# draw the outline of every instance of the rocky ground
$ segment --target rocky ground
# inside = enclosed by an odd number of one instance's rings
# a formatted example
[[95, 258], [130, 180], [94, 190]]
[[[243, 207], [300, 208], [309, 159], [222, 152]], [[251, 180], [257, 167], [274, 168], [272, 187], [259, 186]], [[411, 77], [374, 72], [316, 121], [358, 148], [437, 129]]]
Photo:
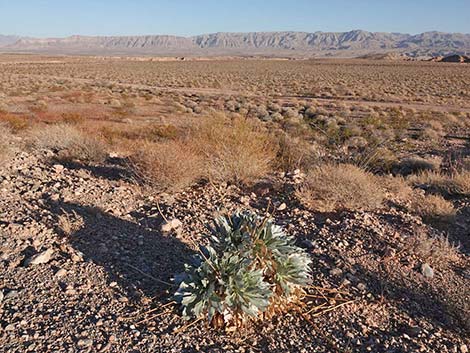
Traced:
[[[470, 274], [468, 217], [470, 200], [457, 200], [460, 211], [456, 225], [446, 230], [450, 241], [463, 244], [458, 252], [429, 242], [432, 237], [444, 234], [391, 203], [378, 212], [317, 214], [304, 210], [291, 194], [302, 175], [298, 174], [276, 176], [248, 190], [222, 186], [202, 185], [174, 195], [160, 195], [139, 187], [129, 180], [125, 165], [117, 158], [109, 158], [105, 165], [89, 166], [52, 162], [54, 155], [51, 151], [31, 152], [18, 150], [14, 158], [0, 169], [0, 351], [7, 352], [378, 352], [451, 352], [466, 353], [470, 348]], [[220, 212], [246, 208], [265, 212], [267, 207], [274, 211], [276, 220], [310, 252], [313, 260], [314, 285], [322, 289], [311, 288], [304, 307], [248, 328], [243, 333], [230, 335], [213, 331], [200, 322], [188, 327], [171, 301], [173, 275], [179, 273], [199, 242], [204, 242], [205, 225]], [[328, 312], [312, 309], [325, 303], [325, 296], [332, 308], [337, 303], [346, 303]]]

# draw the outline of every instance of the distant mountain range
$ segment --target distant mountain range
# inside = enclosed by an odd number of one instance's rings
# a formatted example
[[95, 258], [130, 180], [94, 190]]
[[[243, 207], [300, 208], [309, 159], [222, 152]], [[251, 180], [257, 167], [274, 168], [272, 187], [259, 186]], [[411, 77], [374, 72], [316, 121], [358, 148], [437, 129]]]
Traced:
[[3, 47], [11, 45], [17, 42], [20, 38], [21, 37], [9, 35], [1, 35], [0, 33], [0, 48]]
[[207, 34], [190, 37], [183, 37], [167, 35], [127, 36], [73, 36], [65, 38], [23, 38], [12, 36], [0, 36], [0, 51], [7, 52], [25, 52], [59, 54], [122, 55], [169, 55], [188, 56], [211, 55], [238, 55], [249, 56], [253, 55], [284, 56], [312, 56], [323, 57], [332, 56], [351, 57], [373, 53], [395, 52], [402, 53], [412, 56], [435, 56], [453, 54], [465, 54], [470, 51], [470, 34], [433, 32], [427, 32], [415, 35], [396, 33], [370, 32], [359, 30], [354, 30], [347, 32], [260, 32], [238, 33], [221, 33]]

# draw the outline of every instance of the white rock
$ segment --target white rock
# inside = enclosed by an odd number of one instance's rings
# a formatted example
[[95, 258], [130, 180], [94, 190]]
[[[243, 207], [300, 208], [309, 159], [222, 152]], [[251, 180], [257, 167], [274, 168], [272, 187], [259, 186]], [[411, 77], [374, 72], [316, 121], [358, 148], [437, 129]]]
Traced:
[[277, 209], [278, 211], [282, 211], [286, 209], [287, 207], [288, 206], [284, 203], [282, 203]]
[[89, 347], [93, 345], [93, 341], [90, 339], [81, 339], [77, 342], [77, 346], [81, 348], [85, 348]]
[[423, 276], [429, 279], [432, 279], [434, 276], [434, 271], [430, 266], [430, 265], [426, 263], [422, 265], [421, 269]]
[[181, 227], [182, 226], [182, 222], [175, 218], [174, 219], [167, 221], [169, 222], [164, 222], [161, 226], [161, 231], [165, 233], [168, 233]]
[[25, 261], [25, 266], [34, 265], [45, 264], [49, 262], [54, 254], [54, 250], [53, 249], [49, 249], [33, 256]]
[[56, 173], [60, 173], [63, 172], [64, 168], [64, 166], [59, 164], [55, 164], [53, 167], [53, 168]]
[[464, 344], [460, 346], [460, 349], [461, 353], [468, 353], [468, 349], [467, 345]]
[[2, 302], [4, 297], [3, 290], [0, 290], [0, 304]]
[[67, 273], [68, 272], [64, 269], [60, 269], [55, 273], [55, 277], [60, 278], [64, 277]]

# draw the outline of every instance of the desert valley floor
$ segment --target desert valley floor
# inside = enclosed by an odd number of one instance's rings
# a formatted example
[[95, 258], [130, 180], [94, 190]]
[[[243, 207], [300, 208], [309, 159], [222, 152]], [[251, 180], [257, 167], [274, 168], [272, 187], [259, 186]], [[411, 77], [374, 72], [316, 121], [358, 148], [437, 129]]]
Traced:
[[[467, 353], [470, 347], [470, 71], [468, 64], [374, 60], [324, 59], [318, 60], [236, 59], [190, 60], [1, 54], [0, 63], [0, 352], [438, 352]], [[272, 216], [311, 258], [312, 282], [302, 297], [302, 302], [287, 313], [248, 324], [236, 333], [212, 329], [205, 321], [183, 321], [180, 307], [173, 302], [175, 279], [200, 245], [207, 243], [208, 226], [217, 215], [245, 209]]]

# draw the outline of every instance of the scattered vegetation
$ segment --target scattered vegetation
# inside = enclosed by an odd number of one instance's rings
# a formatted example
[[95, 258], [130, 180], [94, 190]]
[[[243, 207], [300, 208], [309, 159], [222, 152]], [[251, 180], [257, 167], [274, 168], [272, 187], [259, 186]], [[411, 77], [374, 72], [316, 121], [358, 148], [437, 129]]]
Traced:
[[30, 125], [29, 121], [28, 121], [27, 117], [26, 117], [22, 115], [15, 115], [10, 113], [6, 113], [0, 112], [0, 123], [4, 124], [14, 133], [18, 133], [27, 129]]

